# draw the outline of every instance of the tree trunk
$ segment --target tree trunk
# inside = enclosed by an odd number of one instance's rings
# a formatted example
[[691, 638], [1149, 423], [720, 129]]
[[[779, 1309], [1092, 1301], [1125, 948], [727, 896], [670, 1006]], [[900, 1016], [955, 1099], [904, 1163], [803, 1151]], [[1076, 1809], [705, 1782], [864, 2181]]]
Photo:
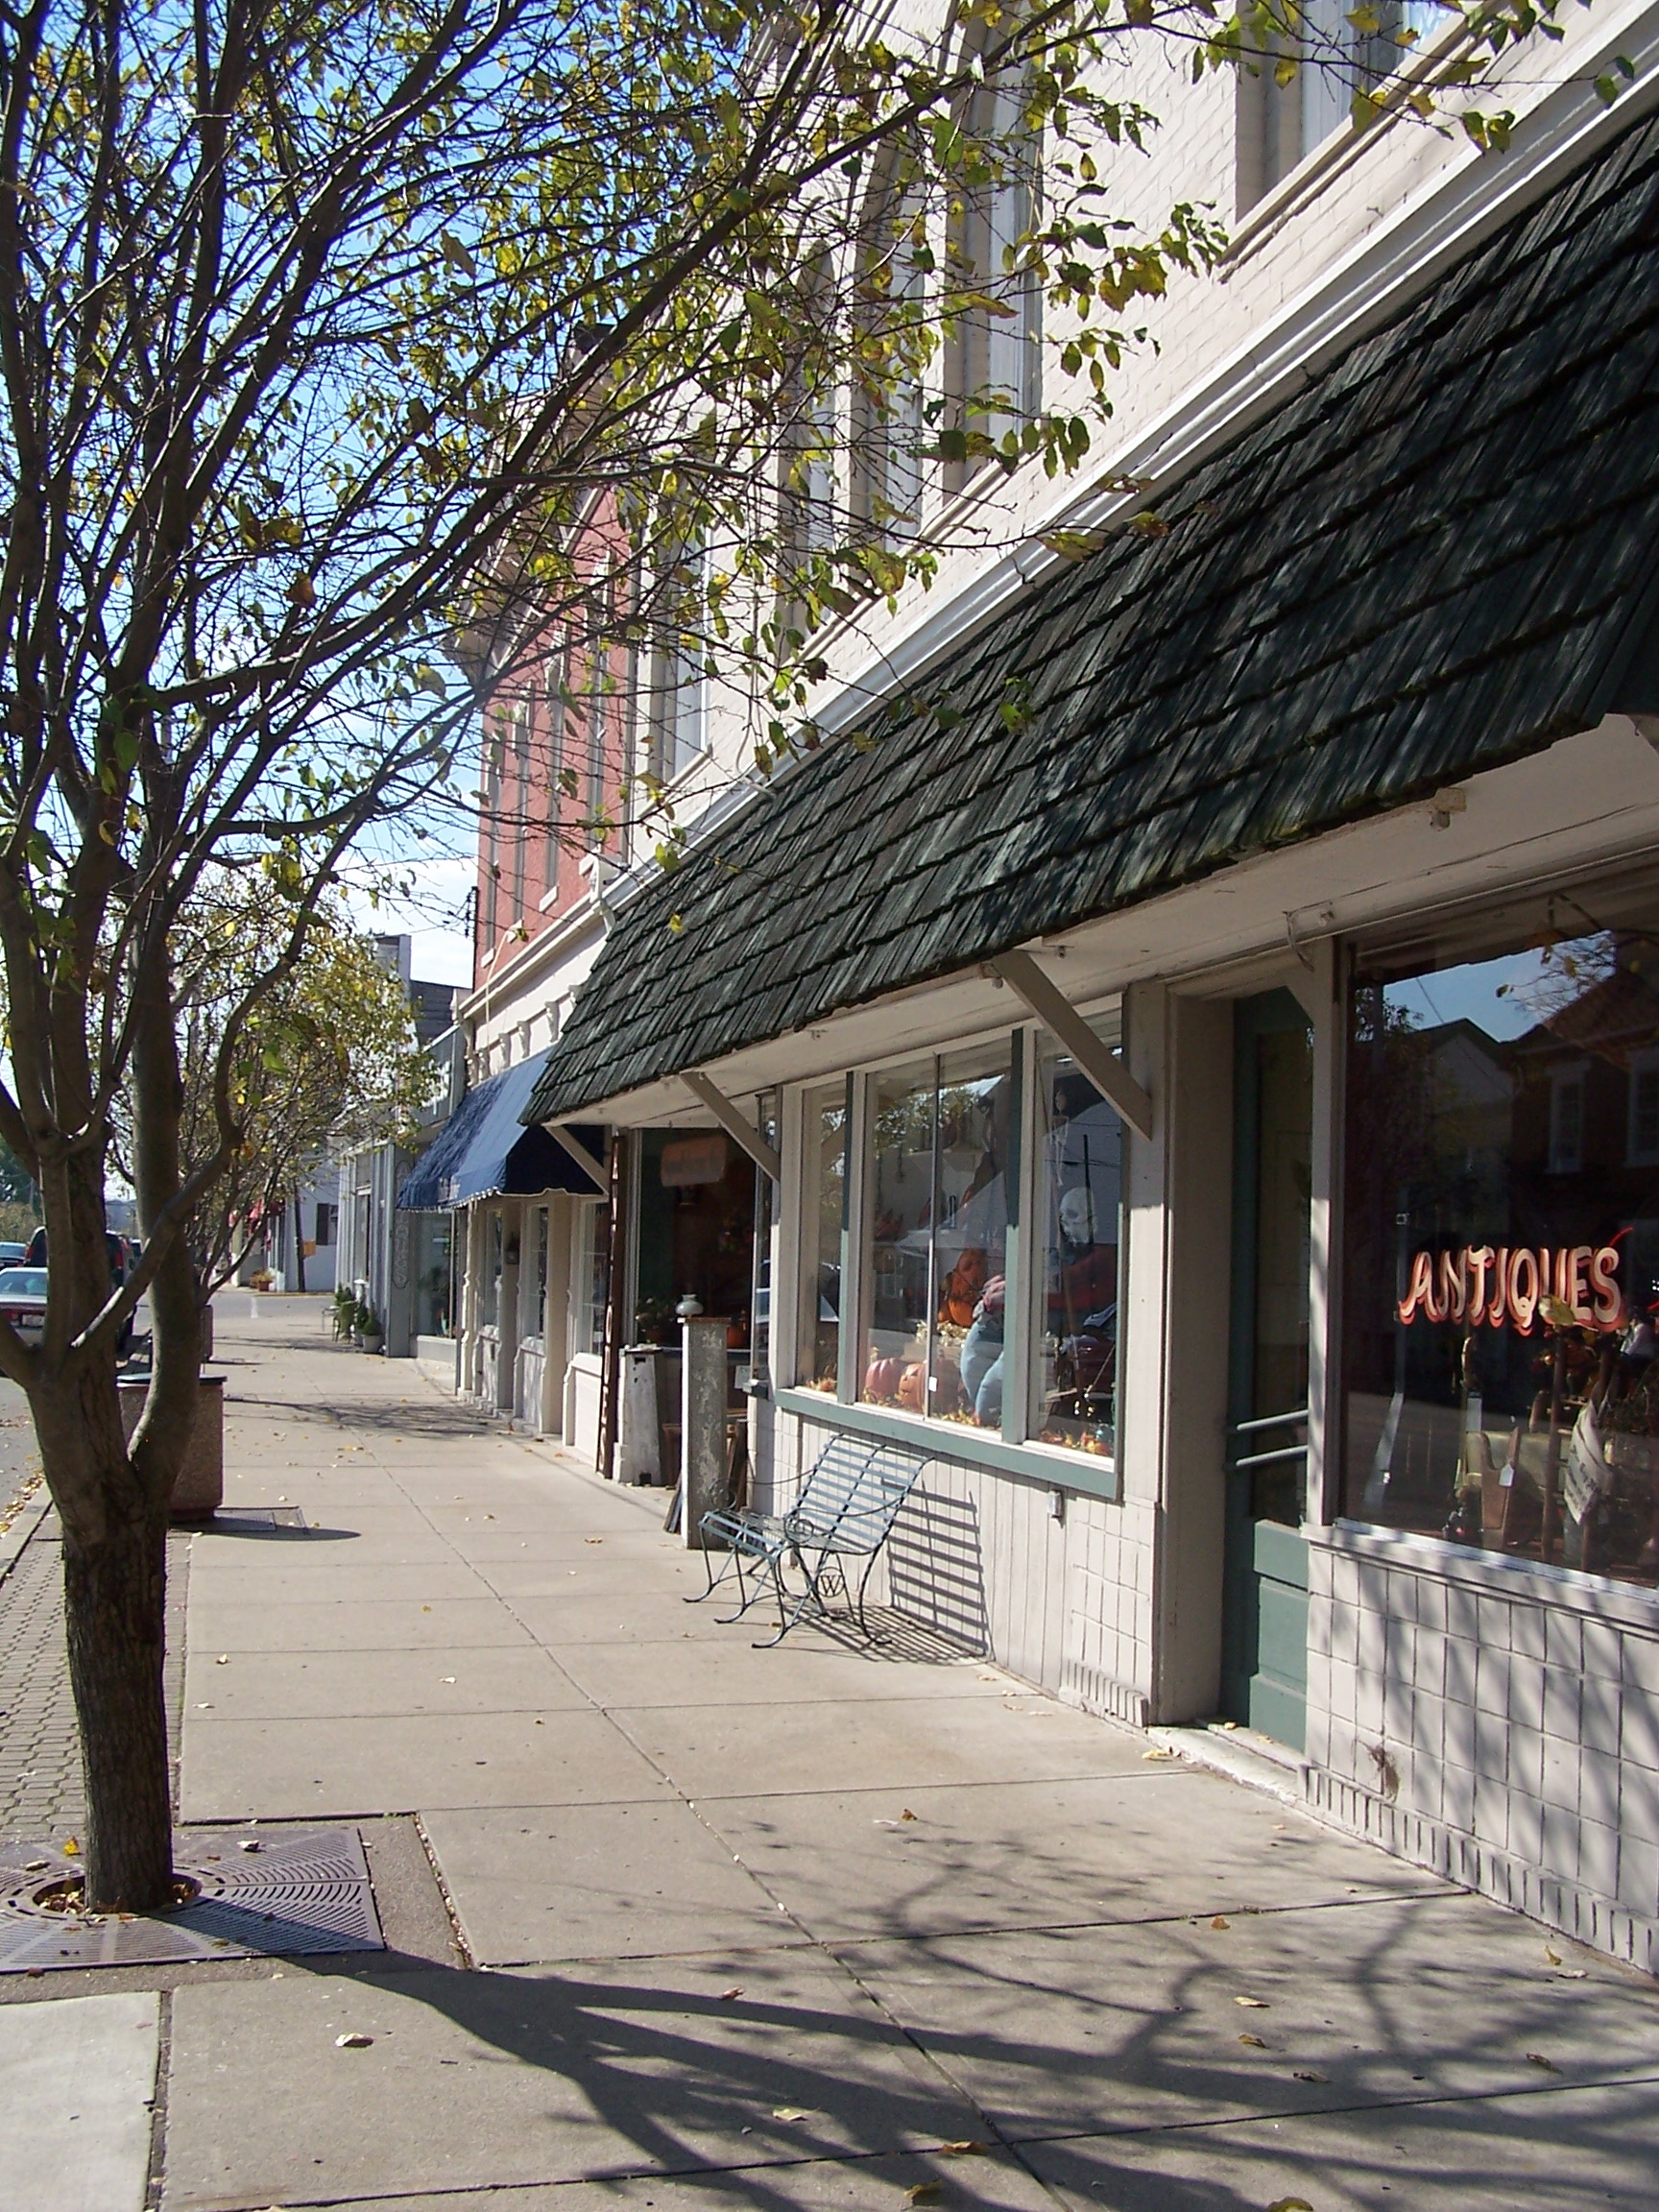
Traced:
[[70, 1675], [80, 1725], [86, 1811], [84, 1847], [87, 1909], [100, 1911], [147, 1911], [173, 1904], [172, 1825], [163, 1679], [166, 1519], [152, 1515], [110, 1524], [103, 1540], [84, 1545], [65, 1528], [63, 1548], [64, 1592]]
[[306, 1289], [302, 1227], [301, 1201], [300, 1190], [296, 1185], [293, 1193], [293, 1236], [296, 1274], [295, 1288], [302, 1294]]

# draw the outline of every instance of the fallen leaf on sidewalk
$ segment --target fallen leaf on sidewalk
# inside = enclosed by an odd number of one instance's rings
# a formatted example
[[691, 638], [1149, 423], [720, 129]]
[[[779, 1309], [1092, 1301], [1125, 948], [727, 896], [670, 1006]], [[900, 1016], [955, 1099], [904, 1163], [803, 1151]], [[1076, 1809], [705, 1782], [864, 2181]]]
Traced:
[[772, 2117], [784, 2122], [801, 2122], [812, 2116], [808, 2108], [782, 2107], [773, 2109]]
[[1142, 1752], [1142, 1757], [1143, 1761], [1164, 1762], [1172, 1760], [1174, 1755], [1171, 1751], [1164, 1748], [1153, 1748]]
[[228, 1654], [220, 1654], [215, 1661], [216, 1665], [223, 1666], [229, 1663]]
[[252, 1839], [244, 1839], [239, 1840], [239, 1849], [245, 1853], [256, 1853], [262, 1848], [259, 1840]]
[[988, 2156], [992, 2154], [991, 2146], [976, 2140], [968, 2139], [960, 2141], [944, 2143], [939, 2148], [939, 2154], [947, 2156]]
[[901, 1821], [909, 1822], [917, 1820], [919, 1816], [910, 1809], [904, 1808], [900, 1815]]
[[929, 2202], [937, 2199], [941, 2193], [942, 2185], [936, 2181], [926, 2181], [910, 2186], [905, 2192], [906, 2201], [913, 2204]]
[[430, 1613], [431, 1609], [430, 1604], [423, 1604], [421, 1609], [424, 1613]]
[[1309, 2069], [1305, 2070], [1293, 2070], [1293, 2078], [1304, 2082], [1322, 2085], [1328, 2083], [1329, 2078], [1316, 2070]]
[[603, 1543], [603, 1538], [599, 1537], [589, 1537], [584, 1540], [586, 1544], [592, 1545], [599, 1545]]
[[452, 1676], [440, 1677], [440, 1683], [453, 1685], [456, 1681], [456, 1677]]
[[371, 2035], [358, 2032], [351, 2032], [336, 2036], [336, 2047], [342, 2049], [356, 2049], [370, 2047], [374, 2039]]
[[68, 1838], [62, 1847], [62, 1855], [72, 1857], [79, 1856], [82, 1850], [76, 1838]]
[[1312, 2212], [1312, 2208], [1306, 2199], [1298, 2197], [1286, 2197], [1275, 2200], [1266, 2208], [1266, 2212]]
[[1238, 2039], [1241, 2045], [1261, 2050], [1264, 2050], [1268, 2047], [1262, 2038], [1252, 2033], [1240, 2033]]
[[1218, 1914], [1212, 1918], [1210, 1925], [1213, 1931], [1225, 1931], [1229, 1929], [1231, 1924], [1227, 1918]]
[[719, 2001], [723, 2003], [733, 2002], [742, 1996], [743, 1992], [742, 1987], [737, 1984], [719, 1993]]
[[1544, 2070], [1553, 2073], [1560, 2071], [1555, 2064], [1544, 2054], [1529, 2051], [1526, 2055], [1527, 2061]]
[[1562, 1957], [1547, 1944], [1545, 1950], [1545, 1958], [1551, 1966], [1560, 1967], [1564, 1962]]
[[1247, 2008], [1271, 2008], [1267, 2001], [1260, 2000], [1250, 1996], [1237, 1995], [1234, 2000], [1236, 2005]]

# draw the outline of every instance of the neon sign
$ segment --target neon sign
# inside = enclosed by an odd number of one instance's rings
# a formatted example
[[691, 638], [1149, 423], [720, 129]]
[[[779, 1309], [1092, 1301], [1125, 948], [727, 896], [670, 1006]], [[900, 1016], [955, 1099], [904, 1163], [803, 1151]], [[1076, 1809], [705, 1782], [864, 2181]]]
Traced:
[[1612, 1244], [1599, 1247], [1465, 1247], [1460, 1251], [1419, 1251], [1412, 1260], [1408, 1290], [1396, 1309], [1401, 1323], [1408, 1325], [1421, 1313], [1431, 1322], [1462, 1321], [1470, 1327], [1512, 1327], [1524, 1335], [1531, 1334], [1536, 1319], [1551, 1320], [1545, 1302], [1568, 1310], [1576, 1325], [1609, 1331], [1623, 1327], [1628, 1315], [1618, 1280], [1619, 1249]]

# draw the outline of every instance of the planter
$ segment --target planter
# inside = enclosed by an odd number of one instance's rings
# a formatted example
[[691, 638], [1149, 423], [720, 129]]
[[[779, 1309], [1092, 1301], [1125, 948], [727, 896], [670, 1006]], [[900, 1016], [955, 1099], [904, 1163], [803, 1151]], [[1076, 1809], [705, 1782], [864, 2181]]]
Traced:
[[[201, 1376], [195, 1428], [173, 1488], [169, 1510], [174, 1521], [209, 1521], [224, 1500], [224, 1376]], [[125, 1435], [130, 1439], [141, 1413], [149, 1388], [148, 1376], [121, 1379], [118, 1388]]]
[[356, 1339], [358, 1349], [372, 1355], [378, 1355], [383, 1351], [384, 1337], [381, 1334], [362, 1334]]

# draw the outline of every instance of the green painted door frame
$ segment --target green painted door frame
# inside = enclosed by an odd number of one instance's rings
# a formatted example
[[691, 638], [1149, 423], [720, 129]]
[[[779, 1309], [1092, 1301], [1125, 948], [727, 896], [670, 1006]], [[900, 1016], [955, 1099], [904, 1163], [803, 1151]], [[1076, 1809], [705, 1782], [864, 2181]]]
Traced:
[[1262, 1284], [1263, 1262], [1290, 1237], [1301, 1250], [1307, 1225], [1295, 1212], [1305, 1201], [1299, 1167], [1311, 1152], [1310, 1057], [1306, 1079], [1295, 1044], [1308, 1036], [1308, 1018], [1292, 995], [1281, 989], [1240, 1001], [1235, 1007], [1235, 1118], [1227, 1486], [1224, 1561], [1222, 1701], [1224, 1714], [1299, 1750], [1306, 1741], [1308, 1547], [1300, 1531], [1305, 1458], [1296, 1448], [1305, 1431], [1276, 1418], [1306, 1407], [1306, 1368], [1287, 1357], [1283, 1292], [1270, 1311], [1275, 1286]]

